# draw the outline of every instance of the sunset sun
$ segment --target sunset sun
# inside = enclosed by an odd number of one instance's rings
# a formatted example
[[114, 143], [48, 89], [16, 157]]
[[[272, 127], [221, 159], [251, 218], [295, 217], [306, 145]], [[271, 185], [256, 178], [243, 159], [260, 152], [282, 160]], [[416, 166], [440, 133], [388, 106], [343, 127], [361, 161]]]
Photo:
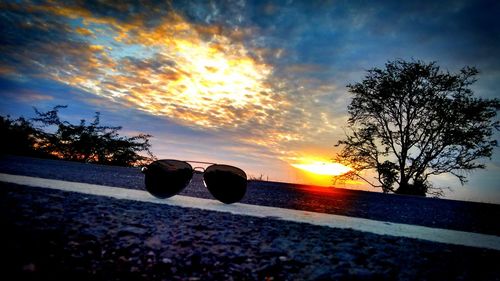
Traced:
[[310, 163], [300, 163], [292, 164], [293, 167], [312, 173], [318, 175], [325, 175], [336, 176], [344, 174], [351, 170], [350, 168], [338, 163], [313, 162], [308, 162]]

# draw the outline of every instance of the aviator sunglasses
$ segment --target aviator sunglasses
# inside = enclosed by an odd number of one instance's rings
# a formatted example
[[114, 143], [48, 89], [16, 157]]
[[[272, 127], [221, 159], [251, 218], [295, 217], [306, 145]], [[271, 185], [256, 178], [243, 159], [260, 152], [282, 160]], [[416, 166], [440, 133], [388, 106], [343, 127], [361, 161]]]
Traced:
[[[198, 169], [202, 169], [204, 183], [207, 188], [213, 197], [224, 203], [229, 204], [240, 201], [245, 195], [247, 187], [247, 177], [244, 171], [236, 167], [232, 166], [206, 162], [173, 160], [169, 159], [159, 160], [153, 162], [147, 166], [142, 168], [142, 171], [145, 175], [145, 189], [154, 196], [162, 199], [171, 197], [182, 191], [190, 182], [195, 171], [199, 173]], [[187, 162], [201, 164], [211, 164], [205, 169], [198, 167], [194, 168]]]

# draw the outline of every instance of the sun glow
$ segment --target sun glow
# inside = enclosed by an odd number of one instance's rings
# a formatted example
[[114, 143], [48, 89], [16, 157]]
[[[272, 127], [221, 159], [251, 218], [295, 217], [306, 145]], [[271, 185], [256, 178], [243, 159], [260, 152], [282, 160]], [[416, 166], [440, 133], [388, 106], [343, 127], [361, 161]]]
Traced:
[[[174, 119], [187, 121], [187, 123], [207, 127], [230, 127], [234, 125], [235, 113], [240, 122], [245, 122], [249, 118], [261, 118], [267, 116], [266, 110], [272, 110], [276, 104], [270, 97], [270, 91], [265, 81], [272, 71], [271, 67], [253, 58], [243, 44], [234, 41], [217, 30], [201, 30], [195, 25], [189, 23], [179, 16], [174, 14], [154, 30], [139, 29], [133, 42], [137, 45], [157, 48], [157, 54], [151, 61], [149, 68], [140, 67], [131, 63], [128, 73], [141, 73], [140, 78], [147, 83], [138, 85], [138, 79], [125, 79], [128, 90], [125, 99], [134, 104], [138, 105], [144, 110], [157, 115], [167, 115]], [[155, 69], [150, 66], [157, 64], [161, 65], [160, 69]], [[254, 114], [243, 114], [248, 111]]]
[[294, 167], [314, 174], [321, 175], [325, 175], [336, 176], [344, 174], [350, 171], [351, 169], [350, 168], [339, 163], [312, 162], [311, 163], [295, 164], [290, 164]]
[[[133, 21], [122, 22], [109, 17], [96, 17], [88, 10], [67, 6], [57, 7], [37, 6], [38, 10], [49, 12], [62, 17], [82, 20], [83, 24], [75, 27], [74, 33], [91, 43], [86, 51], [88, 57], [86, 67], [82, 68], [48, 71], [48, 73], [57, 73], [54, 78], [59, 81], [156, 115], [167, 116], [171, 119], [184, 124], [208, 128], [234, 127], [247, 122], [265, 122], [281, 103], [271, 89], [267, 80], [273, 71], [272, 67], [264, 62], [258, 54], [258, 50], [251, 49], [233, 35], [232, 30], [215, 25], [203, 25], [190, 22], [180, 14], [172, 11], [157, 24], [152, 26], [147, 26], [147, 19], [139, 17]], [[103, 75], [97, 78], [96, 72]]]

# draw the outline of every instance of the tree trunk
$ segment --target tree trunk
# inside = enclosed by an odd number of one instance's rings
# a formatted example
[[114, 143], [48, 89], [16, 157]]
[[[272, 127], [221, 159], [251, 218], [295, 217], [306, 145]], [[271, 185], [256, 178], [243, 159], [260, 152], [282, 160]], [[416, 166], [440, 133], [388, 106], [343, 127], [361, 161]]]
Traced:
[[403, 177], [401, 177], [401, 180], [398, 189], [396, 189], [395, 193], [400, 194], [410, 194], [410, 187], [407, 179]]
[[398, 189], [394, 192], [398, 194], [412, 195], [423, 196], [425, 197], [427, 192], [427, 187], [424, 183], [420, 182], [416, 182], [413, 184], [409, 184], [409, 179], [404, 179], [404, 181], [402, 180], [400, 184]]

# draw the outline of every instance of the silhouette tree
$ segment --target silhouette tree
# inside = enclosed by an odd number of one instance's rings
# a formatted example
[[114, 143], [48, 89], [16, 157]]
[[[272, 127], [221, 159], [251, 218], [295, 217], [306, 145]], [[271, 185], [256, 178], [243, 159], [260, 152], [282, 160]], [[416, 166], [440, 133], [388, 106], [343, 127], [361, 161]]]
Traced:
[[[58, 114], [59, 110], [68, 107], [59, 105], [46, 112], [35, 111], [37, 116], [29, 121], [23, 118], [16, 120], [2, 117], [2, 130], [6, 131], [8, 136], [7, 143], [18, 143], [21, 148], [7, 152], [11, 153], [47, 157], [55, 157], [67, 160], [111, 165], [130, 166], [146, 162], [154, 158], [149, 149], [151, 146], [149, 142], [150, 135], [142, 134], [131, 137], [120, 136], [118, 132], [122, 127], [100, 126], [100, 113], [96, 112], [94, 119], [89, 125], [84, 119], [77, 125], [61, 120]], [[147, 156], [143, 156], [138, 153], [145, 152]], [[32, 123], [41, 124], [36, 126]]]
[[0, 116], [0, 134], [1, 136], [0, 153], [5, 154], [14, 154], [27, 156], [46, 157], [50, 156], [38, 148], [38, 136], [42, 133], [36, 128], [34, 128], [32, 123], [28, 120], [22, 117], [15, 119], [11, 119], [10, 116]]
[[[419, 195], [442, 195], [442, 188], [433, 187], [429, 181], [429, 177], [446, 173], [450, 173], [458, 178], [463, 185], [466, 181], [466, 172], [486, 167], [478, 159], [491, 157], [493, 148], [498, 145], [492, 136], [494, 129], [499, 130], [499, 122], [494, 120], [499, 106], [499, 99], [484, 99], [473, 97], [473, 92], [470, 86], [476, 81], [477, 70], [473, 67], [465, 67], [457, 74], [441, 71], [435, 62], [410, 61], [397, 60], [386, 63], [385, 69], [374, 68], [368, 71], [364, 79], [360, 82], [347, 86], [353, 98], [348, 108], [350, 116], [345, 138], [336, 144], [342, 148], [334, 160], [352, 167], [352, 171], [335, 179], [362, 179], [375, 187], [379, 187], [385, 192]], [[363, 171], [375, 171], [376, 176], [372, 179], [367, 177]]]

